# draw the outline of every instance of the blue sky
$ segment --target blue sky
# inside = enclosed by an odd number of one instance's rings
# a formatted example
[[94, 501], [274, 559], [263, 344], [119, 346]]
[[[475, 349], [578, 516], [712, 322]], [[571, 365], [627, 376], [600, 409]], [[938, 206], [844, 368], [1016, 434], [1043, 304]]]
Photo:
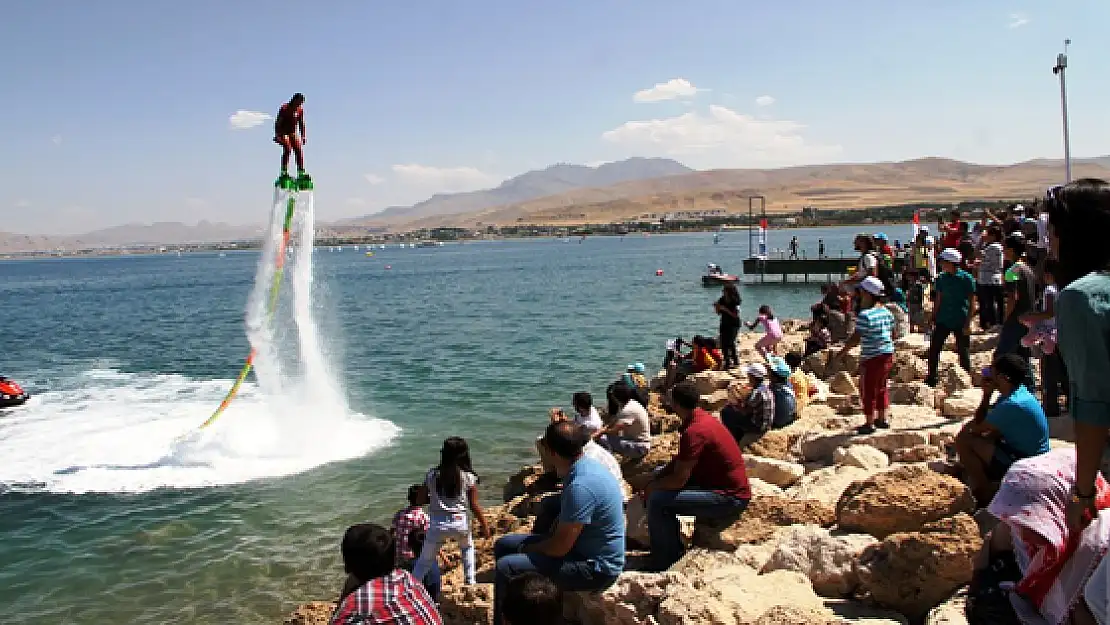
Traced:
[[1068, 74], [1073, 156], [1110, 154], [1110, 90], [1105, 64], [1110, 55], [1110, 3], [1103, 0], [1050, 1], [936, 0], [931, 2], [868, 0], [755, 3], [738, 0], [609, 0], [554, 2], [493, 0], [404, 2], [336, 0], [321, 3], [193, 0], [186, 2], [19, 0], [7, 3], [0, 27], [0, 77], [8, 116], [0, 158], [10, 188], [0, 203], [4, 231], [57, 234], [131, 222], [212, 220], [241, 224], [264, 220], [281, 150], [271, 140], [272, 121], [237, 130], [230, 121], [237, 110], [270, 114], [296, 90], [306, 93], [307, 167], [317, 180], [317, 219], [336, 219], [426, 199], [430, 194], [494, 186], [504, 178], [556, 162], [594, 163], [636, 155], [671, 156], [695, 168], [747, 167], [946, 156], [987, 164], [1061, 155], [1059, 90], [1051, 69], [1064, 37], [1071, 37]]

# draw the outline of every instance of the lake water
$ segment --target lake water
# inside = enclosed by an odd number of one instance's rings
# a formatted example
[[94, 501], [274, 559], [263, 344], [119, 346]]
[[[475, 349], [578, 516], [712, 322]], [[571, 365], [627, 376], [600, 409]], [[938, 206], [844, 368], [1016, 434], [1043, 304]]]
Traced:
[[[342, 581], [337, 544], [347, 524], [368, 520], [384, 522], [404, 501], [405, 489], [436, 462], [441, 439], [453, 434], [468, 438], [487, 504], [498, 503], [503, 478], [534, 458], [532, 445], [552, 405], [568, 407], [571, 393], [586, 389], [603, 401], [605, 385], [630, 362], [643, 361], [654, 371], [668, 337], [715, 333], [714, 289], [702, 287], [699, 279], [707, 261], [737, 273], [748, 252], [747, 231], [727, 232], [715, 246], [712, 234], [484, 242], [424, 249], [315, 251], [313, 305], [333, 379], [346, 401], [342, 409], [299, 400], [296, 392], [275, 402], [250, 379], [225, 414], [200, 436], [194, 433], [224, 396], [249, 350], [242, 319], [258, 259], [257, 253], [13, 261], [0, 263], [0, 334], [5, 340], [0, 372], [22, 382], [35, 396], [26, 406], [0, 413], [0, 597], [5, 623], [273, 623], [302, 601], [333, 597]], [[750, 321], [760, 303], [771, 304], [781, 317], [803, 317], [819, 295], [816, 284], [745, 287], [743, 313]], [[795, 234], [812, 257], [821, 236], [830, 254], [849, 253], [855, 228], [771, 231], [769, 247], [780, 248]], [[909, 234], [909, 225], [884, 227], [892, 236]]]

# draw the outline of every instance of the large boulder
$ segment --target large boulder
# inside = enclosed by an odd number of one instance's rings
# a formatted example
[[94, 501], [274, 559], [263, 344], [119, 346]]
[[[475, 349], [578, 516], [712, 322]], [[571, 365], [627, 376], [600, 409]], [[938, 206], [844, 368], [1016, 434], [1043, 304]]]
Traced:
[[686, 379], [692, 380], [696, 386], [700, 395], [707, 395], [713, 393], [714, 391], [727, 389], [728, 385], [736, 379], [728, 371], [716, 371], [714, 370], [697, 373], [690, 376]]
[[702, 395], [699, 402], [699, 406], [704, 409], [711, 412], [718, 412], [729, 402], [729, 395], [727, 390], [717, 390], [706, 395]]
[[828, 527], [835, 523], [836, 517], [834, 507], [822, 501], [763, 496], [753, 497], [749, 505], [738, 520], [724, 529], [706, 524], [697, 524], [691, 541], [695, 546], [722, 551], [734, 551], [741, 545], [759, 544], [773, 538], [780, 528], [793, 525], [806, 524]]
[[970, 373], [957, 365], [947, 365], [939, 371], [939, 386], [946, 394], [950, 395], [973, 388], [973, 381]]
[[857, 396], [859, 392], [854, 378], [847, 371], [838, 371], [829, 382], [829, 388], [831, 393], [848, 396]]
[[974, 416], [977, 409], [982, 399], [983, 390], [976, 388], [970, 388], [949, 396], [944, 399], [942, 406], [942, 414], [946, 417], [956, 419], [966, 419]]
[[439, 607], [442, 619], [445, 624], [489, 624], [493, 622], [493, 583], [479, 583], [472, 585], [450, 585], [444, 584], [440, 597]]
[[508, 502], [523, 495], [535, 492], [535, 484], [544, 477], [544, 471], [542, 465], [538, 464], [523, 466], [519, 471], [508, 478], [503, 487], [503, 501]]
[[826, 377], [827, 365], [831, 351], [829, 350], [824, 350], [812, 354], [805, 359], [803, 363], [803, 369], [811, 373], [819, 379], [823, 379]]
[[565, 593], [564, 604], [564, 615], [584, 624], [640, 625], [654, 618], [660, 605], [672, 588], [689, 589], [684, 575], [672, 572], [654, 573], [624, 572], [612, 586], [600, 593], [577, 592]]
[[912, 382], [900, 383], [896, 382], [891, 384], [888, 391], [891, 403], [898, 405], [906, 405], [919, 406], [931, 408], [935, 407], [935, 390], [920, 381], [910, 381]]
[[899, 611], [916, 622], [924, 619], [930, 610], [951, 596], [956, 589], [970, 582], [972, 575], [972, 559], [982, 546], [978, 526], [972, 518], [964, 513], [927, 524], [920, 531], [892, 534], [877, 545], [869, 547], [860, 555], [857, 570], [862, 588], [877, 604]]
[[974, 499], [968, 487], [953, 477], [936, 473], [921, 465], [903, 465], [855, 483], [847, 488], [837, 504], [837, 519], [841, 530], [866, 533], [881, 538], [900, 532], [916, 531], [928, 523], [952, 516], [962, 512], [970, 514], [976, 509]]
[[805, 461], [812, 462], [828, 463], [832, 461], [835, 451], [840, 448], [851, 444], [856, 435], [851, 429], [837, 432], [817, 431], [811, 431], [801, 434], [797, 443], [802, 457]]
[[859, 582], [855, 567], [857, 556], [867, 547], [877, 542], [871, 535], [833, 533], [827, 529], [815, 526], [800, 525], [790, 527], [778, 541], [777, 547], [761, 570], [765, 573], [777, 570], [789, 570], [799, 572], [807, 576], [818, 594], [833, 597], [844, 596], [854, 591]]
[[284, 625], [328, 625], [330, 622], [330, 617], [336, 606], [335, 602], [315, 601], [301, 605], [297, 608], [287, 617], [283, 621]]
[[762, 457], [748, 454], [744, 458], [748, 476], [760, 479], [782, 488], [787, 488], [799, 480], [805, 473], [805, 469], [802, 465], [775, 459]]
[[773, 496], [780, 497], [784, 495], [783, 489], [775, 485], [758, 478], [749, 476], [749, 485], [753, 497], [764, 496]]
[[851, 484], [869, 477], [875, 472], [855, 466], [841, 465], [818, 469], [806, 475], [796, 484], [786, 491], [788, 497], [801, 500], [814, 500], [835, 506], [843, 493]]
[[854, 444], [835, 450], [833, 458], [834, 462], [839, 465], [853, 466], [870, 471], [876, 471], [887, 467], [890, 463], [890, 458], [881, 449], [865, 444]]
[[853, 444], [867, 445], [878, 449], [888, 454], [900, 449], [922, 444], [928, 444], [930, 439], [928, 433], [915, 430], [890, 429], [879, 431], [870, 435], [858, 437], [853, 440]]
[[893, 359], [891, 373], [891, 379], [896, 382], [903, 383], [910, 383], [919, 380], [923, 380], [927, 376], [928, 370], [926, 361], [918, 357], [911, 352], [902, 350], [904, 351], [896, 351]]
[[940, 448], [930, 444], [925, 444], [897, 450], [890, 453], [890, 461], [898, 463], [918, 463], [927, 462], [935, 460], [941, 460], [946, 457], [945, 452]]
[[727, 560], [700, 550], [692, 550], [670, 570], [683, 574], [689, 581], [691, 589], [678, 592], [671, 588], [666, 599], [660, 604], [657, 620], [660, 625], [682, 625], [696, 623], [707, 625], [726, 625], [754, 623], [770, 610], [778, 606], [786, 606], [832, 617], [821, 599], [814, 592], [808, 578], [797, 572], [780, 570], [761, 575], [758, 571], [742, 564], [730, 564]]
[[794, 448], [799, 438], [802, 434], [802, 430], [792, 427], [769, 431], [752, 444], [744, 451], [745, 455], [750, 454], [787, 461], [794, 459]]

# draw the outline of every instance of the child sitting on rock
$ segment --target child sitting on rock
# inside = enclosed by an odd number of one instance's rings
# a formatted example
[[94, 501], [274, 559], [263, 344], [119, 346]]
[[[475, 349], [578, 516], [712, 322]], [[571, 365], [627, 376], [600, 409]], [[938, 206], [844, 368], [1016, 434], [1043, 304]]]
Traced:
[[412, 574], [421, 581], [436, 564], [441, 545], [450, 537], [459, 545], [463, 561], [464, 581], [468, 586], [476, 583], [475, 553], [468, 511], [474, 514], [484, 538], [489, 538], [490, 530], [478, 500], [477, 484], [480, 478], [473, 472], [467, 442], [461, 437], [450, 437], [443, 442], [440, 464], [427, 472], [425, 483], [430, 499], [430, 522], [426, 540]]

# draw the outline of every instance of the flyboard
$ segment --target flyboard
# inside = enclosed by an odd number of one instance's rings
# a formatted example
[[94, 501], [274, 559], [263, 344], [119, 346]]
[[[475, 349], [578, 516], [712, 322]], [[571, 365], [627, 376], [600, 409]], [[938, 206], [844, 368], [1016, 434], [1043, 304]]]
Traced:
[[[311, 177], [303, 172], [295, 179], [283, 172], [275, 182], [275, 207], [284, 198], [284, 216], [280, 243], [275, 256], [275, 269], [270, 287], [267, 314], [272, 317], [277, 304], [288, 246], [291, 238], [291, 228], [299, 194], [306, 191], [311, 192], [314, 188]], [[258, 351], [252, 346], [251, 350], [235, 381], [227, 394], [211, 416], [198, 427], [204, 429], [218, 419], [235, 397], [253, 366]]]

